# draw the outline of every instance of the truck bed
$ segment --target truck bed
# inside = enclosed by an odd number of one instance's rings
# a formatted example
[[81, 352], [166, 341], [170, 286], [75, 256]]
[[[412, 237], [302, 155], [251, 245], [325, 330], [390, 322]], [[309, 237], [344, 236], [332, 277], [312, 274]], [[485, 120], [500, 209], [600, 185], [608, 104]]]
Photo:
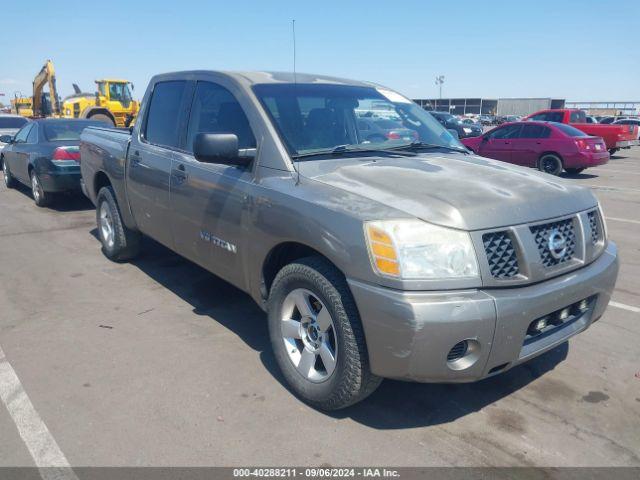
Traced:
[[[96, 174], [101, 171], [107, 172], [112, 180], [112, 185], [117, 194], [124, 194], [124, 176], [126, 165], [126, 159], [131, 136], [129, 129], [120, 129], [97, 127], [88, 127], [82, 132], [80, 144], [82, 181], [84, 185], [93, 185], [98, 180]], [[97, 189], [82, 189], [95, 205]]]

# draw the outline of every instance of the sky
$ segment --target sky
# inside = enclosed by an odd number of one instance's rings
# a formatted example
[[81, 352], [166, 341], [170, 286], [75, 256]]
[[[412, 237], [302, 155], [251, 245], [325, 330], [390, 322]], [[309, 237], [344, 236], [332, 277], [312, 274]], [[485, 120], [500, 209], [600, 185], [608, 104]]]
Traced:
[[6, 0], [1, 8], [0, 53], [0, 101], [7, 103], [16, 91], [30, 96], [32, 79], [48, 58], [54, 62], [60, 96], [71, 94], [75, 82], [85, 91], [95, 92], [94, 80], [103, 77], [125, 78], [135, 83], [134, 97], [141, 98], [149, 78], [156, 73], [190, 69], [291, 71], [293, 67], [292, 18], [296, 21], [297, 71], [373, 81], [388, 86], [412, 98], [431, 98], [439, 96], [434, 76], [444, 74], [443, 97], [550, 97], [578, 101], [640, 101], [640, 0], [514, 0], [394, 1], [389, 0], [207, 1], [173, 0], [139, 1]]

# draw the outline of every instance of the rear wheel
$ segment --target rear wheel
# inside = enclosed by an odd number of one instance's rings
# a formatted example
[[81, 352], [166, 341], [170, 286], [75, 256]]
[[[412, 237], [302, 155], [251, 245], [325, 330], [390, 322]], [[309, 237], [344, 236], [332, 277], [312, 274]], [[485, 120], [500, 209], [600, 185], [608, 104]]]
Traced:
[[139, 253], [140, 237], [140, 233], [127, 228], [122, 221], [120, 213], [112, 187], [102, 187], [98, 193], [96, 205], [96, 218], [98, 229], [98, 235], [102, 245], [102, 252], [110, 259], [116, 261], [121, 261], [130, 259], [134, 257]]
[[115, 126], [115, 124], [112, 119], [112, 118], [107, 115], [103, 114], [95, 114], [87, 118], [91, 119], [89, 120], [100, 121], [108, 124], [111, 126]]
[[2, 166], [4, 177], [4, 181], [5, 185], [7, 188], [11, 188], [15, 187], [16, 181], [9, 170], [9, 168], [6, 162], [3, 158], [2, 161]]
[[570, 174], [575, 175], [579, 174], [585, 170], [585, 168], [567, 168], [566, 171]]
[[32, 195], [34, 200], [35, 204], [40, 207], [44, 207], [50, 205], [52, 201], [53, 193], [45, 192], [43, 188], [39, 178], [35, 170], [31, 170], [30, 174]]
[[538, 166], [539, 170], [546, 173], [556, 176], [563, 172], [563, 166], [562, 161], [560, 157], [554, 154], [545, 154], [539, 159]]
[[611, 156], [612, 156], [619, 150], [617, 149], [613, 148], [608, 150], [610, 155]]
[[326, 410], [336, 410], [356, 403], [372, 393], [383, 379], [372, 374], [369, 368], [365, 339], [357, 308], [342, 273], [327, 261], [319, 257], [308, 257], [286, 266], [278, 273], [271, 289], [267, 305], [268, 311], [270, 339], [277, 362], [292, 390], [304, 401], [315, 407]]

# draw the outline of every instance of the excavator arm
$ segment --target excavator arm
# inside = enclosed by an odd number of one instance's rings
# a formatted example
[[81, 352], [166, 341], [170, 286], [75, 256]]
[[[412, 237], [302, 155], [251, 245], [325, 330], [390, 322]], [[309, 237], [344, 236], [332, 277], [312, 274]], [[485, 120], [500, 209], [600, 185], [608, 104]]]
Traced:
[[36, 117], [44, 116], [42, 101], [42, 95], [44, 87], [48, 84], [49, 88], [49, 92], [52, 114], [56, 116], [60, 116], [60, 107], [56, 88], [55, 71], [53, 64], [49, 59], [35, 77], [33, 83], [33, 115]]

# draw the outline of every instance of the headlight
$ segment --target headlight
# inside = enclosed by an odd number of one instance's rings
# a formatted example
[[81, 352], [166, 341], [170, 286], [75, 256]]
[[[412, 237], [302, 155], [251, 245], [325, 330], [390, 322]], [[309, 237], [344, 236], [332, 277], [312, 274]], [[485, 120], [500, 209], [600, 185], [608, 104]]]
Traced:
[[467, 127], [464, 127], [463, 129], [466, 134], [470, 134], [472, 131], [472, 129]]
[[391, 220], [365, 222], [365, 231], [369, 253], [375, 271], [382, 275], [405, 279], [444, 279], [478, 277], [478, 265], [470, 235], [466, 232], [437, 226], [418, 220]]

